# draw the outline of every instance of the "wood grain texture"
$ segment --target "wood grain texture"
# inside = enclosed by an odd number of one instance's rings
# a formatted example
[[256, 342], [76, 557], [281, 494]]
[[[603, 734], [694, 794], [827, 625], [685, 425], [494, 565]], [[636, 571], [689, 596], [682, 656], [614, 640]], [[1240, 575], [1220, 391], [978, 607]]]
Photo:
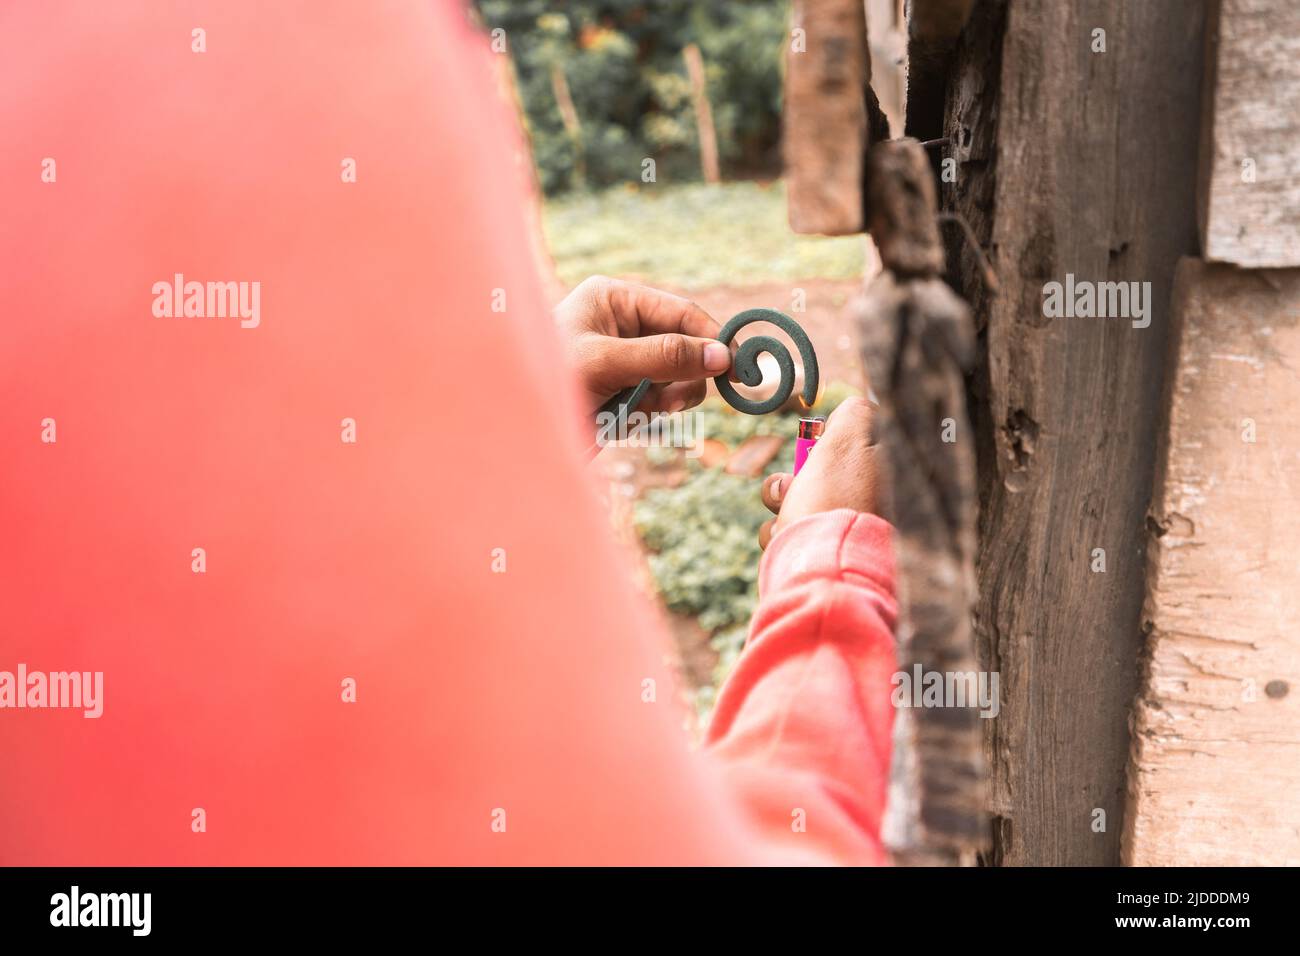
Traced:
[[[986, 0], [978, 4], [956, 52], [944, 128], [957, 138], [958, 182], [945, 189], [945, 203], [960, 209], [991, 251], [1002, 292], [989, 300], [968, 256], [963, 259], [961, 293], [982, 311], [984, 359], [970, 383], [980, 485], [977, 636], [982, 666], [1000, 673], [1002, 713], [985, 724], [995, 818], [992, 863], [1031, 865], [1117, 865], [1129, 745], [1128, 720], [1138, 683], [1147, 506], [1150, 498], [1173, 273], [1179, 256], [1196, 252], [1195, 196], [1204, 38], [1201, 5], [1176, 0], [1055, 2]], [[1151, 282], [1152, 322], [1146, 329], [1120, 318], [1044, 318], [1043, 286], [1068, 274], [1091, 281]], [[1106, 30], [1107, 52], [1091, 52], [1093, 29]], [[1105, 549], [1106, 572], [1091, 571], [1093, 549]], [[1094, 830], [1098, 809], [1105, 812], [1105, 831]]]
[[862, 193], [863, 163], [869, 137], [869, 120], [866, 91], [871, 77], [863, 0], [795, 0], [792, 10], [792, 31], [803, 31], [804, 52], [796, 50], [797, 37], [788, 42], [783, 113], [783, 150], [790, 227], [797, 233], [841, 235], [863, 232]]
[[942, 274], [945, 260], [936, 217], [936, 193], [929, 163], [924, 151], [915, 140], [903, 139], [878, 145], [869, 151], [866, 162], [867, 169], [865, 211], [867, 227], [879, 252], [883, 268], [903, 278], [932, 278]]
[[1258, 268], [1300, 266], [1300, 168], [1297, 164], [1297, 145], [1300, 141], [1300, 5], [1293, 0], [1216, 0], [1212, 10], [1205, 128], [1202, 146], [1202, 182], [1199, 208], [1204, 258]]
[[[857, 306], [863, 363], [880, 403], [873, 428], [885, 469], [880, 511], [896, 528], [899, 669], [908, 674], [967, 674], [978, 680], [970, 613], [974, 592], [975, 469], [973, 443], [956, 441], [957, 427], [966, 427], [964, 378], [973, 361], [974, 337], [968, 308], [939, 276], [945, 262], [936, 218], [936, 192], [925, 150], [913, 139], [903, 139], [875, 145], [867, 156], [867, 219], [884, 271], [869, 283]], [[897, 710], [889, 798], [881, 833], [896, 865], [951, 865], [969, 862], [988, 844], [984, 759], [978, 706], [946, 707]]]
[[1135, 716], [1123, 860], [1136, 865], [1300, 865], [1300, 611], [1300, 271], [1246, 272], [1189, 258], [1180, 264], [1175, 292], [1175, 363], [1151, 513], [1146, 615], [1150, 629], [1146, 673]]
[[[945, 432], [965, 420], [964, 372], [972, 360], [973, 342], [969, 310], [944, 281], [936, 277], [900, 279], [887, 269], [870, 283], [857, 309], [863, 356], [880, 403], [873, 429], [887, 469], [881, 511], [896, 528], [894, 548], [897, 562], [899, 672], [911, 674], [977, 674], [969, 615], [974, 593], [974, 456], [970, 442], [945, 441]], [[981, 719], [973, 705], [897, 710], [889, 798], [881, 833], [896, 865], [953, 865], [970, 859], [988, 843]], [[918, 166], [929, 172], [916, 144]]]

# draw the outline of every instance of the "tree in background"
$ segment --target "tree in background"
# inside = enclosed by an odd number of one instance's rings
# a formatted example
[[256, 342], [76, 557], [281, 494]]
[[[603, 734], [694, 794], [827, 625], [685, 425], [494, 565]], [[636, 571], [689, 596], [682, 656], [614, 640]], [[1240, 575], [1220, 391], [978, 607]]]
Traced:
[[731, 176], [775, 175], [779, 170], [782, 53], [788, 12], [788, 0], [758, 0], [743, 4], [701, 4], [678, 0], [476, 0], [486, 27], [504, 29], [515, 67], [541, 185], [549, 196], [571, 189], [640, 181], [643, 158], [654, 158], [659, 181], [700, 179], [700, 143], [683, 49], [693, 42], [701, 50], [723, 174]]

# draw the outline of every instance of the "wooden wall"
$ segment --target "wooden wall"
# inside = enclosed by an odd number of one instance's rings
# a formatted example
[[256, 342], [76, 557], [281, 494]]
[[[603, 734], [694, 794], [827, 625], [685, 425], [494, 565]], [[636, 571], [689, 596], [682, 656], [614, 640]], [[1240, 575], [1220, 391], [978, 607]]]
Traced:
[[1300, 7], [1290, 0], [1224, 0], [1210, 7], [1199, 207], [1202, 256], [1180, 263], [1173, 302], [1174, 336], [1152, 505], [1145, 619], [1148, 632], [1144, 674], [1135, 712], [1123, 861], [1151, 865], [1249, 864], [1300, 865], [1300, 561], [1300, 269], [1300, 249], [1300, 177], [1296, 166], [1300, 113]]
[[[1020, 865], [1115, 865], [1120, 859], [1131, 707], [1139, 685], [1147, 511], [1154, 469], [1174, 273], [1179, 257], [1196, 252], [1195, 192], [1204, 36], [1200, 5], [1178, 0], [1090, 0], [1066, 4], [1032, 0], [980, 0], [963, 35], [950, 80], [943, 130], [954, 141], [944, 156], [956, 159], [956, 182], [945, 186], [945, 205], [963, 214], [992, 255], [1002, 290], [990, 298], [968, 252], [959, 256], [963, 292], [982, 321], [983, 364], [971, 382], [970, 405], [979, 450], [980, 508], [975, 629], [985, 667], [1001, 673], [1002, 714], [986, 726], [995, 827], [990, 863]], [[1150, 325], [1141, 328], [1122, 318], [1048, 318], [1043, 311], [1045, 284], [1065, 281], [1068, 273], [1083, 281], [1150, 282]]]
[[[964, 219], [992, 260], [999, 288], [995, 295], [970, 245], [951, 224], [945, 227], [950, 274], [972, 309], [978, 341], [960, 439], [975, 449], [979, 484], [978, 593], [972, 617], [980, 665], [1001, 675], [1001, 713], [983, 724], [993, 826], [986, 862], [995, 864], [1300, 863], [1300, 637], [1300, 240], [1300, 5], [1291, 0], [975, 0], [912, 0], [906, 134], [948, 141], [930, 156], [943, 181], [941, 206]], [[792, 224], [811, 231], [861, 231], [863, 152], [880, 139], [853, 97], [851, 77], [868, 71], [859, 0], [796, 0], [796, 23], [850, 24], [855, 54], [823, 41], [819, 55], [791, 67], [786, 117]], [[1146, 295], [1145, 316], [1063, 317], [1044, 313], [1045, 291], [1068, 276], [1080, 281], [1137, 283]]]

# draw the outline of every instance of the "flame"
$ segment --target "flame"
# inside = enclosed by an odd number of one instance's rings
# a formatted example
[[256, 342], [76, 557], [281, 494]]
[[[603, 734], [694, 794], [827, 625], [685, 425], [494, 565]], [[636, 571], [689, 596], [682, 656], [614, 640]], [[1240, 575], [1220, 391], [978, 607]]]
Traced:
[[797, 396], [800, 409], [804, 411], [811, 411], [814, 406], [822, 399], [825, 389], [825, 382], [819, 382], [819, 387], [812, 403], [806, 401], [801, 390]]

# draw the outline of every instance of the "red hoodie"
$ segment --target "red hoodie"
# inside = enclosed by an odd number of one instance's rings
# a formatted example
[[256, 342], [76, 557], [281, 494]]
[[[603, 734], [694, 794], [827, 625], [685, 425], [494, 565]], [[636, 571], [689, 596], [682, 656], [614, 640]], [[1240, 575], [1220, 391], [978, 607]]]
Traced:
[[[522, 224], [519, 146], [493, 93], [484, 44], [452, 4], [83, 2], [5, 5], [0, 11], [1, 218], [0, 469], [0, 694], [34, 706], [0, 706], [0, 864], [430, 864], [876, 862], [889, 749], [893, 601], [887, 524], [845, 511], [802, 520], [781, 533], [762, 562], [762, 601], [738, 669], [722, 692], [705, 754], [688, 752], [663, 659], [665, 640], [626, 575], [583, 471], [576, 399], [540, 296]], [[62, 688], [36, 696], [12, 683], [20, 667], [28, 673], [103, 675], [94, 717]]]

